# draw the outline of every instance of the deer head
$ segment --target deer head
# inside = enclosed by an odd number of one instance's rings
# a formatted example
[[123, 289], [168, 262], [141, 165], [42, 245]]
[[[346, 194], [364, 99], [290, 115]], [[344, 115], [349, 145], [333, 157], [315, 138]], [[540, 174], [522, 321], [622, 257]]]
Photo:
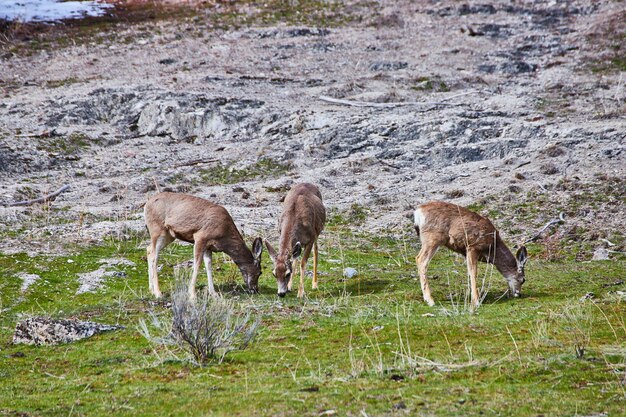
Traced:
[[245, 281], [247, 285], [248, 290], [253, 293], [258, 293], [258, 280], [262, 272], [261, 263], [261, 257], [263, 249], [262, 239], [258, 236], [253, 242], [251, 251], [253, 258], [253, 264], [246, 264], [241, 267], [241, 271]]
[[516, 298], [521, 296], [521, 288], [525, 281], [525, 275], [524, 268], [526, 263], [528, 259], [528, 255], [527, 250], [525, 246], [521, 246], [516, 252], [515, 257], [517, 267], [515, 271], [512, 271], [505, 275], [506, 280], [507, 279], [509, 287], [509, 294]]
[[296, 242], [296, 243], [290, 252], [278, 254], [269, 242], [265, 239], [265, 244], [274, 266], [274, 268], [272, 272], [277, 281], [278, 287], [278, 294], [280, 297], [284, 297], [288, 290], [288, 285], [292, 276], [293, 260], [298, 258], [301, 254], [302, 250], [302, 246], [300, 242]]

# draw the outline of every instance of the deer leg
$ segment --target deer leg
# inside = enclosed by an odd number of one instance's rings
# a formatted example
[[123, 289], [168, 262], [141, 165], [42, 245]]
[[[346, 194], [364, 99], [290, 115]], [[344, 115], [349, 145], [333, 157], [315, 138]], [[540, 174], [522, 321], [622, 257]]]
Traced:
[[150, 243], [147, 247], [147, 260], [148, 266], [149, 286], [149, 290], [152, 295], [154, 293], [153, 288], [153, 273], [152, 264], [153, 254], [155, 250], [155, 242], [151, 239]]
[[303, 298], [304, 294], [304, 285], [305, 267], [313, 245], [309, 244], [304, 248], [304, 252], [300, 261], [300, 285], [298, 291], [298, 296], [299, 298]]
[[151, 244], [148, 248], [148, 264], [149, 270], [150, 290], [156, 298], [160, 298], [162, 294], [159, 287], [158, 278], [158, 259], [160, 251], [166, 246], [174, 240], [168, 235], [161, 235], [155, 239], [151, 239]]
[[205, 250], [203, 255], [205, 268], [207, 273], [208, 285], [208, 290], [210, 295], [217, 295], [214, 286], [212, 270], [212, 252], [208, 250]]
[[293, 277], [298, 267], [298, 263], [297, 259], [295, 259], [292, 261], [292, 265], [290, 278], [288, 283], [287, 286], [288, 291], [292, 291], [293, 281], [294, 281]]
[[197, 279], [198, 272], [201, 266], [202, 261], [205, 250], [205, 245], [203, 241], [196, 240], [194, 246], [194, 259], [193, 270], [191, 280], [189, 286], [188, 292], [191, 299], [196, 299], [196, 294], [195, 287]]
[[473, 308], [477, 308], [480, 304], [479, 295], [477, 288], [478, 259], [479, 255], [476, 251], [472, 250], [468, 250], [466, 257], [468, 272], [470, 280], [471, 294], [471, 302]]
[[317, 239], [314, 243], [313, 248], [313, 275], [312, 286], [313, 290], [318, 288], [317, 273], [318, 255], [318, 252]]
[[426, 303], [430, 306], [434, 306], [435, 303], [432, 297], [426, 273], [427, 271], [428, 265], [438, 248], [438, 246], [430, 247], [422, 244], [422, 248], [419, 253], [416, 257], [416, 262], [420, 279], [423, 296]]
[[302, 260], [301, 259], [299, 271], [300, 275], [300, 282], [298, 292], [298, 298], [303, 298], [304, 296], [304, 261]]

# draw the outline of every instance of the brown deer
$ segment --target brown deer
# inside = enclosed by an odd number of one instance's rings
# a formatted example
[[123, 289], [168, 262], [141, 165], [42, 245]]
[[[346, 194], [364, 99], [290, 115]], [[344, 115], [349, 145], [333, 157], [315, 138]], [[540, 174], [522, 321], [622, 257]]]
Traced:
[[258, 292], [258, 279], [261, 274], [261, 266], [262, 242], [261, 238], [256, 238], [250, 252], [227, 210], [223, 207], [201, 198], [179, 193], [163, 192], [150, 197], [144, 208], [145, 221], [149, 232], [151, 241], [147, 251], [150, 290], [157, 298], [161, 297], [157, 274], [157, 264], [159, 252], [176, 238], [194, 244], [194, 258], [192, 278], [188, 288], [190, 297], [195, 297], [195, 286], [199, 269], [203, 258], [208, 278], [208, 290], [211, 295], [215, 295], [212, 272], [212, 252], [224, 252], [231, 257], [240, 270], [248, 289], [252, 292]]
[[465, 256], [471, 285], [471, 300], [473, 308], [478, 307], [480, 302], [477, 283], [478, 260], [493, 264], [508, 282], [510, 294], [518, 298], [521, 293], [521, 286], [525, 282], [524, 271], [524, 266], [528, 258], [526, 248], [522, 245], [514, 256], [502, 240], [499, 233], [493, 225], [490, 220], [461, 206], [439, 201], [432, 201], [418, 206], [414, 213], [414, 221], [415, 229], [420, 238], [422, 247], [416, 258], [424, 300], [432, 307], [435, 303], [431, 295], [426, 273], [429, 263], [439, 247], [443, 245], [452, 250]]
[[298, 256], [302, 255], [300, 262], [300, 285], [298, 291], [298, 298], [304, 297], [304, 280], [305, 266], [313, 248], [313, 274], [312, 289], [318, 289], [317, 273], [318, 251], [317, 240], [324, 227], [326, 216], [321, 194], [319, 190], [315, 185], [308, 183], [294, 185], [284, 199], [283, 212], [280, 218], [279, 227], [280, 238], [278, 254], [269, 242], [265, 240], [266, 247], [274, 265], [273, 273], [277, 280], [278, 286], [278, 296], [283, 297], [292, 287], [292, 272], [296, 269]]

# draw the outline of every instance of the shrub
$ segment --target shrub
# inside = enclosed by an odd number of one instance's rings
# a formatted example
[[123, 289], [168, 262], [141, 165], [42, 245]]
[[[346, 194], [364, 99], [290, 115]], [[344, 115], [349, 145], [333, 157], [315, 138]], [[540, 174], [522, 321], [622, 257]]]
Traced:
[[172, 296], [171, 312], [160, 316], [152, 312], [150, 313], [152, 326], [160, 336], [152, 336], [145, 321], [140, 321], [140, 331], [149, 340], [158, 345], [172, 346], [186, 353], [191, 362], [203, 366], [213, 361], [221, 363], [230, 351], [245, 349], [257, 333], [259, 322], [258, 316], [253, 318], [248, 312], [242, 315], [237, 313], [233, 302], [219, 297], [213, 297], [204, 292], [200, 293], [196, 300], [189, 299], [186, 286], [178, 285]]

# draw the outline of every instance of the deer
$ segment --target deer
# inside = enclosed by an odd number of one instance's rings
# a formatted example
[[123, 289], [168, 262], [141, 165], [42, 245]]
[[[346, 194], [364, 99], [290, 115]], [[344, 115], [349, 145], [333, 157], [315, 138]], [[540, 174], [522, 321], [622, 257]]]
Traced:
[[429, 306], [434, 306], [426, 273], [429, 263], [440, 246], [444, 246], [453, 251], [465, 256], [470, 280], [471, 294], [471, 305], [474, 310], [480, 303], [477, 283], [478, 261], [486, 262], [494, 265], [507, 281], [509, 286], [508, 294], [520, 298], [522, 285], [525, 281], [524, 267], [528, 259], [527, 249], [523, 245], [519, 248], [514, 256], [501, 238], [499, 233], [489, 219], [458, 205], [440, 201], [431, 201], [418, 206], [414, 213], [414, 226], [421, 242], [421, 249], [416, 257], [416, 261], [424, 300]]
[[326, 216], [321, 194], [317, 186], [309, 183], [300, 183], [292, 187], [284, 199], [283, 210], [279, 222], [279, 232], [280, 236], [278, 253], [269, 242], [265, 240], [266, 246], [274, 267], [272, 272], [278, 283], [278, 297], [284, 297], [287, 291], [291, 291], [293, 282], [292, 275], [297, 266], [298, 259], [301, 255], [299, 270], [300, 276], [300, 282], [298, 290], [298, 298], [304, 298], [304, 281], [305, 267], [311, 252], [313, 249], [313, 270], [312, 289], [318, 289], [317, 269], [318, 263], [318, 249], [317, 240], [324, 227]]
[[195, 284], [203, 259], [207, 274], [209, 295], [217, 296], [213, 282], [212, 259], [212, 252], [223, 252], [230, 256], [240, 270], [249, 292], [258, 293], [258, 279], [261, 274], [262, 239], [258, 237], [254, 240], [251, 251], [246, 245], [230, 214], [224, 207], [201, 198], [181, 193], [161, 192], [151, 197], [144, 206], [145, 222], [150, 235], [150, 243], [147, 249], [147, 254], [150, 292], [157, 298], [162, 297], [157, 276], [157, 264], [160, 251], [176, 239], [194, 244], [194, 255], [193, 270], [188, 292], [191, 299], [195, 298]]

